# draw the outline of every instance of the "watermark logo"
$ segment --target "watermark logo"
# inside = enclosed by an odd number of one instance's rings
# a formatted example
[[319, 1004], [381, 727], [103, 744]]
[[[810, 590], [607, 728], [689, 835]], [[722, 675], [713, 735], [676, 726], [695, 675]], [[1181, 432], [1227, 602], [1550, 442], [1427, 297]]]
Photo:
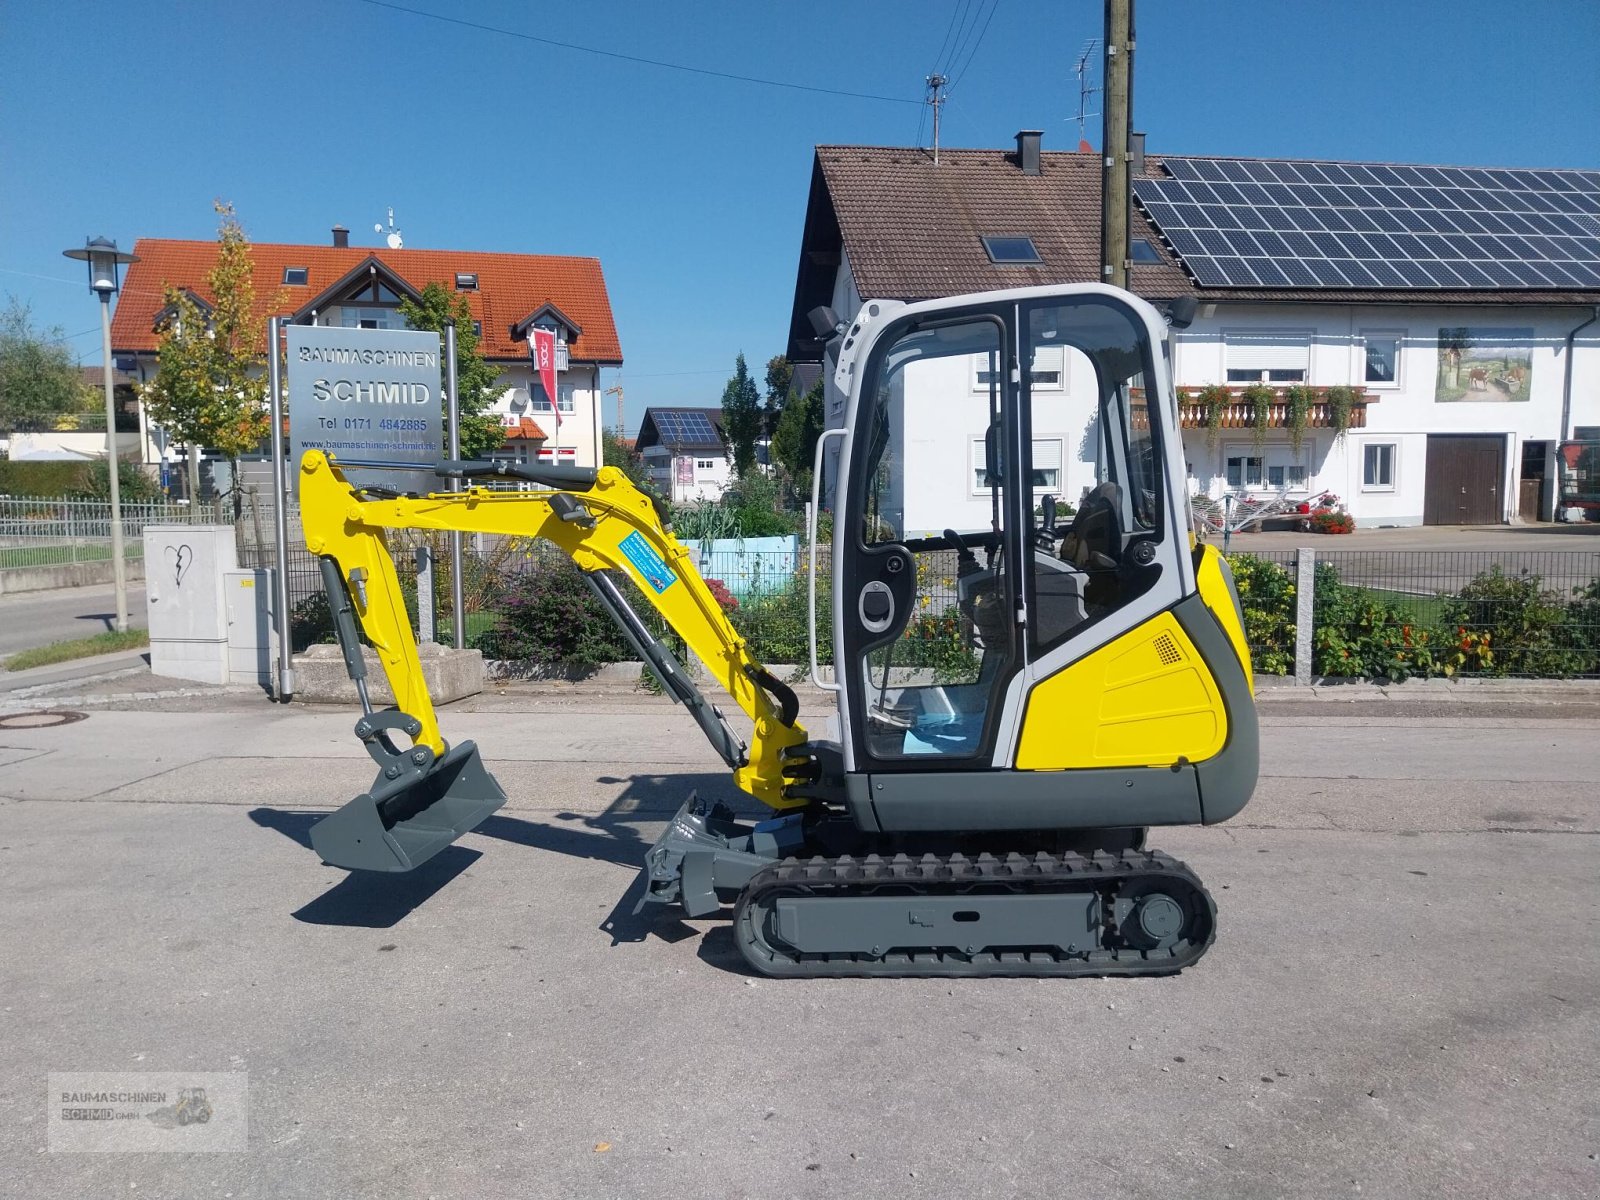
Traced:
[[247, 1149], [247, 1072], [73, 1072], [48, 1075], [48, 1147], [51, 1152], [235, 1152]]

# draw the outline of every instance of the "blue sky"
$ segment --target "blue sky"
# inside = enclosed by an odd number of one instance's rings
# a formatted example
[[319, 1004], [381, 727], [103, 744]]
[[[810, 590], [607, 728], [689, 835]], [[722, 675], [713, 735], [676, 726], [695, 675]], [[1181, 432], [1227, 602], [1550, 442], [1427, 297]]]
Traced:
[[[635, 56], [913, 102], [859, 99], [743, 83], [562, 49], [351, 0], [0, 3], [0, 292], [28, 301], [41, 325], [60, 326], [78, 355], [98, 362], [97, 314], [79, 267], [59, 255], [88, 236], [213, 237], [212, 198], [231, 200], [254, 241], [321, 242], [341, 222], [357, 244], [377, 244], [371, 228], [392, 204], [408, 246], [596, 255], [602, 260], [623, 343], [630, 429], [647, 403], [715, 403], [739, 350], [758, 368], [784, 347], [814, 143], [914, 144], [925, 74], [943, 64], [954, 22], [965, 15], [964, 49], [944, 121], [946, 146], [1004, 146], [1019, 127], [1044, 128], [1046, 149], [1076, 144], [1077, 52], [1100, 32], [1101, 0], [992, 0], [939, 0], [801, 4], [395, 0], [406, 7]], [[1448, 5], [1417, 0], [1144, 0], [1139, 4], [1134, 117], [1152, 152], [1316, 157], [1510, 166], [1600, 167], [1600, 7], [1591, 0], [1456, 0]], [[79, 48], [106, 46], [86, 69]]]

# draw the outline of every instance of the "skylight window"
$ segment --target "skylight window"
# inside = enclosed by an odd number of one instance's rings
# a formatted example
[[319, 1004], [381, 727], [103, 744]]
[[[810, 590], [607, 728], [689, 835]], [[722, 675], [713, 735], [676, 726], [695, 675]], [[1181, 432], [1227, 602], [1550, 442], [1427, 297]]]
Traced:
[[302, 286], [308, 284], [308, 267], [285, 267], [283, 274], [283, 284], [293, 286]]
[[1023, 264], [1041, 264], [1042, 261], [1030, 237], [998, 236], [984, 236], [982, 240], [991, 262], [1004, 265]]
[[1148, 264], [1159, 264], [1164, 260], [1149, 239], [1139, 238], [1132, 241], [1130, 249], [1130, 258], [1133, 263]]
[[455, 276], [455, 285], [457, 291], [478, 291], [478, 273], [465, 273], [457, 272]]

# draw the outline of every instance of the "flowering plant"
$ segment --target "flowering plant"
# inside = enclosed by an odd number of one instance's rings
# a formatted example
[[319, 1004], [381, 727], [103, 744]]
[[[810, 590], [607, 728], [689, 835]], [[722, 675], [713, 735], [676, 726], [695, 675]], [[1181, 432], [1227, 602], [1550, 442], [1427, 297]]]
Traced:
[[1317, 532], [1329, 534], [1351, 534], [1355, 527], [1353, 518], [1348, 512], [1338, 509], [1319, 507], [1312, 515], [1310, 519], [1311, 528]]

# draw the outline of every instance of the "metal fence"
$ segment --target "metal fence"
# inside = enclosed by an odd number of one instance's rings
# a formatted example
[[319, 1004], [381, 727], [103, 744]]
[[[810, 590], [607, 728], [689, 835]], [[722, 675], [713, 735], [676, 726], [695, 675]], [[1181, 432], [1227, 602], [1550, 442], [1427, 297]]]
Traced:
[[[1416, 676], [1559, 678], [1600, 676], [1600, 550], [1540, 551], [1308, 550], [1231, 555], [1240, 584], [1252, 654], [1258, 674], [1295, 674], [1300, 678], [1347, 676], [1401, 678]], [[1312, 583], [1310, 636], [1298, 627], [1306, 608], [1299, 603], [1299, 582], [1309, 576]]]
[[[0, 570], [38, 567], [110, 560], [112, 525], [110, 505], [104, 501], [24, 497], [0, 498]], [[231, 514], [215, 504], [190, 505], [167, 502], [122, 503], [121, 520], [125, 559], [142, 559], [144, 527], [150, 523], [231, 523]]]
[[[1546, 551], [1308, 550], [1233, 554], [1256, 672], [1300, 677], [1403, 677], [1413, 675], [1559, 677], [1600, 677], [1600, 550]], [[700, 556], [699, 571], [723, 597], [733, 624], [760, 660], [799, 664], [808, 658], [807, 555], [799, 551], [718, 551]], [[540, 572], [574, 570], [561, 551], [530, 539], [468, 538], [463, 551], [468, 645], [496, 625], [514, 588], [538, 591]], [[960, 667], [947, 643], [970, 631], [957, 609], [957, 557], [936, 553], [919, 555], [916, 609], [895, 654], [896, 664]], [[291, 547], [287, 575], [297, 648], [327, 636], [317, 560], [301, 546]], [[442, 641], [451, 627], [447, 542], [443, 534], [391, 533], [390, 545], [415, 619], [416, 546], [430, 543], [435, 557], [434, 587]], [[831, 552], [819, 547], [817, 588], [820, 659], [831, 662]], [[241, 566], [275, 566], [274, 548], [254, 542], [249, 521], [239, 524]], [[1312, 580], [1309, 631], [1301, 629], [1298, 581]], [[1301, 571], [1301, 553], [1310, 555], [1306, 576]]]

